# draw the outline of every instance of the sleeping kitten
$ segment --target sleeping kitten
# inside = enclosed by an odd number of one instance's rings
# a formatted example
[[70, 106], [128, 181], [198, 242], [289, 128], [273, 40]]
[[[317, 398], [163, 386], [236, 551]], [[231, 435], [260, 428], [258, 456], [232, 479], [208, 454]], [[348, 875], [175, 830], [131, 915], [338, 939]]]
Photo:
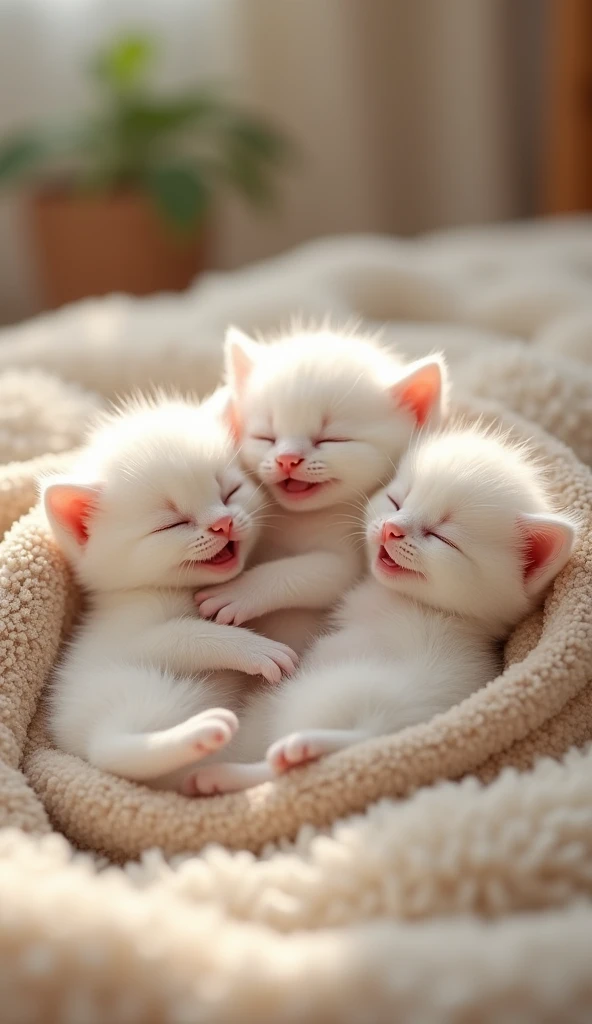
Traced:
[[335, 617], [336, 630], [317, 641], [298, 674], [278, 691], [254, 699], [234, 744], [240, 758], [258, 757], [272, 739], [265, 764], [208, 764], [187, 777], [183, 790], [186, 794], [219, 792], [253, 785], [281, 772], [371, 737], [391, 733], [431, 718], [457, 704], [497, 675], [501, 667], [499, 643], [536, 604], [571, 555], [576, 531], [567, 518], [552, 513], [539, 471], [521, 449], [469, 429], [447, 431], [418, 441], [405, 456], [392, 483], [369, 502], [367, 517], [367, 548], [372, 574], [349, 592]]
[[55, 675], [50, 696], [50, 729], [57, 746], [103, 769], [134, 780], [155, 780], [195, 761], [228, 741], [238, 726], [234, 712], [242, 677], [229, 675], [220, 681], [197, 676], [198, 671], [230, 668], [275, 682], [294, 669], [295, 656], [289, 648], [241, 628], [206, 623], [196, 616], [192, 595], [195, 587], [216, 579], [231, 579], [241, 571], [257, 537], [261, 493], [236, 465], [234, 445], [220, 412], [218, 395], [200, 407], [178, 400], [135, 401], [107, 419], [92, 435], [69, 479], [47, 478], [42, 489], [46, 513], [55, 537], [88, 594], [88, 610]]
[[[319, 615], [333, 605], [360, 574], [364, 561], [356, 535], [360, 533], [360, 501], [387, 478], [418, 427], [438, 425], [445, 407], [446, 373], [441, 357], [430, 357], [406, 366], [390, 352], [365, 339], [324, 330], [303, 332], [264, 346], [231, 329], [226, 341], [227, 378], [232, 397], [235, 428], [240, 439], [243, 464], [267, 487], [275, 503], [268, 515], [270, 523], [254, 556], [255, 566], [231, 583], [212, 587], [195, 595], [202, 616], [224, 624], [238, 624], [268, 616], [255, 624], [265, 634], [279, 637], [300, 651], [319, 630]], [[266, 615], [287, 608], [289, 614]]]

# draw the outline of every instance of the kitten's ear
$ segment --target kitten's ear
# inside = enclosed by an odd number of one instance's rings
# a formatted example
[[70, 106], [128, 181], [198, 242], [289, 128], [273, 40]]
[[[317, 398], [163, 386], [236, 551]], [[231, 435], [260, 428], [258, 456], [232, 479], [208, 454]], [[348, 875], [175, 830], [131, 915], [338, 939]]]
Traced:
[[518, 529], [522, 541], [524, 582], [526, 592], [528, 596], [535, 597], [545, 589], [566, 564], [572, 552], [576, 536], [576, 530], [572, 524], [559, 516], [547, 515], [537, 515], [522, 513], [518, 519]]
[[72, 538], [80, 548], [84, 546], [88, 540], [91, 520], [99, 504], [101, 490], [100, 486], [84, 485], [73, 482], [61, 480], [47, 483], [43, 490], [44, 507], [49, 521], [57, 536], [63, 535], [68, 539]]
[[206, 399], [203, 404], [211, 410], [214, 416], [220, 420], [229, 431], [236, 442], [240, 441], [240, 428], [236, 405], [229, 386], [222, 386]]
[[233, 394], [239, 396], [243, 391], [246, 383], [258, 358], [260, 346], [251, 338], [235, 327], [230, 327], [227, 331], [225, 341], [225, 365], [228, 384]]
[[426, 424], [437, 425], [441, 420], [446, 410], [447, 370], [443, 356], [431, 356], [411, 363], [405, 370], [404, 376], [400, 377], [389, 389], [397, 407], [406, 409], [412, 413], [419, 427]]

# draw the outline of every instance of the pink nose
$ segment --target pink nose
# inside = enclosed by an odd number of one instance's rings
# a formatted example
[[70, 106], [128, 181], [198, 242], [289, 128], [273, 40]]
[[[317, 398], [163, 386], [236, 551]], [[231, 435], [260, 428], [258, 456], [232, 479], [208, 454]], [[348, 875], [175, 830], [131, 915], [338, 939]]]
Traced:
[[382, 535], [382, 542], [385, 543], [390, 540], [397, 540], [405, 536], [405, 531], [399, 526], [391, 522], [383, 524]]
[[284, 472], [289, 474], [291, 470], [299, 465], [304, 461], [303, 457], [293, 453], [276, 455], [276, 462]]
[[223, 516], [211, 525], [209, 531], [215, 534], [221, 534], [229, 538], [233, 523], [233, 520], [231, 516]]

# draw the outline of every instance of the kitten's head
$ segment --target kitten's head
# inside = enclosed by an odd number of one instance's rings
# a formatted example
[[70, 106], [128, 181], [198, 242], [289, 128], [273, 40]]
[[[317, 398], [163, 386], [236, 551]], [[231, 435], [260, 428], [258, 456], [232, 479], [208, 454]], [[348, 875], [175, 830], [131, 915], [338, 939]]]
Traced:
[[506, 444], [499, 438], [466, 428], [439, 433], [418, 441], [405, 456], [393, 481], [369, 501], [367, 517], [367, 539], [373, 575], [384, 585], [437, 608], [481, 620], [493, 627], [511, 628], [538, 602], [544, 591], [569, 559], [575, 538], [574, 526], [566, 517], [552, 514], [539, 469], [522, 449]]
[[226, 339], [227, 378], [233, 401], [235, 427], [242, 443], [241, 454], [244, 464], [266, 484], [282, 507], [305, 511], [322, 508], [369, 492], [386, 478], [419, 426], [437, 426], [445, 409], [446, 373], [442, 358], [432, 357], [404, 366], [386, 350], [363, 338], [336, 334], [328, 330], [306, 331], [270, 344], [258, 344], [232, 328]]
[[105, 419], [92, 435], [75, 469], [68, 478], [47, 478], [42, 487], [46, 514], [55, 537], [85, 586], [94, 591], [124, 589], [145, 586], [200, 586], [231, 579], [240, 572], [259, 532], [255, 521], [262, 504], [261, 494], [236, 463], [234, 443], [224, 421], [224, 407], [217, 394], [200, 406], [176, 399], [136, 400]]

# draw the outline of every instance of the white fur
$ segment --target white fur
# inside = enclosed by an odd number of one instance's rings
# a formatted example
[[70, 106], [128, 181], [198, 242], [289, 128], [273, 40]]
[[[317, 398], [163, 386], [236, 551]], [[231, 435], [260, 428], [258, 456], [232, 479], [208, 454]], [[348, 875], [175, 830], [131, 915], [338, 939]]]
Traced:
[[[355, 533], [360, 531], [360, 502], [387, 478], [419, 425], [438, 425], [446, 403], [446, 373], [442, 358], [434, 356], [406, 366], [390, 352], [362, 337], [322, 329], [299, 332], [267, 345], [258, 344], [234, 329], [229, 332], [226, 348], [227, 374], [244, 466], [267, 486], [273, 500], [263, 538], [255, 554], [256, 565], [231, 584], [212, 587], [197, 596], [201, 615], [221, 623], [240, 624], [257, 618], [257, 628], [269, 635], [279, 636], [301, 650], [320, 629], [322, 612], [332, 606], [359, 575], [363, 559]], [[299, 481], [322, 486], [312, 493], [292, 495], [282, 490], [287, 472], [276, 461], [290, 453], [301, 460], [291, 474]]]
[[[88, 609], [55, 675], [50, 694], [50, 729], [58, 746], [116, 774], [139, 780], [155, 780], [192, 762], [229, 741], [238, 724], [232, 707], [240, 706], [241, 676], [207, 679], [196, 674], [204, 670], [232, 669], [278, 682], [283, 671], [293, 671], [295, 655], [288, 648], [244, 629], [203, 622], [195, 613], [192, 591], [212, 579], [230, 578], [241, 571], [258, 535], [262, 494], [237, 465], [234, 447], [216, 396], [199, 407], [176, 399], [133, 403], [107, 419], [92, 436], [70, 478], [45, 480], [44, 502], [51, 529], [88, 594]], [[212, 526], [230, 516], [233, 522], [224, 526], [238, 546], [238, 557], [227, 569], [204, 564], [226, 546], [228, 536]]]
[[500, 666], [500, 642], [533, 606], [571, 555], [575, 532], [567, 518], [552, 514], [539, 470], [523, 451], [474, 430], [456, 430], [421, 439], [408, 451], [392, 483], [368, 502], [367, 545], [371, 575], [349, 592], [335, 618], [336, 630], [316, 643], [296, 677], [274, 693], [255, 697], [233, 746], [245, 760], [259, 756], [271, 740], [266, 765], [215, 765], [199, 768], [185, 786], [189, 793], [238, 788], [369, 737], [389, 733], [426, 720], [456, 704], [496, 676]]

